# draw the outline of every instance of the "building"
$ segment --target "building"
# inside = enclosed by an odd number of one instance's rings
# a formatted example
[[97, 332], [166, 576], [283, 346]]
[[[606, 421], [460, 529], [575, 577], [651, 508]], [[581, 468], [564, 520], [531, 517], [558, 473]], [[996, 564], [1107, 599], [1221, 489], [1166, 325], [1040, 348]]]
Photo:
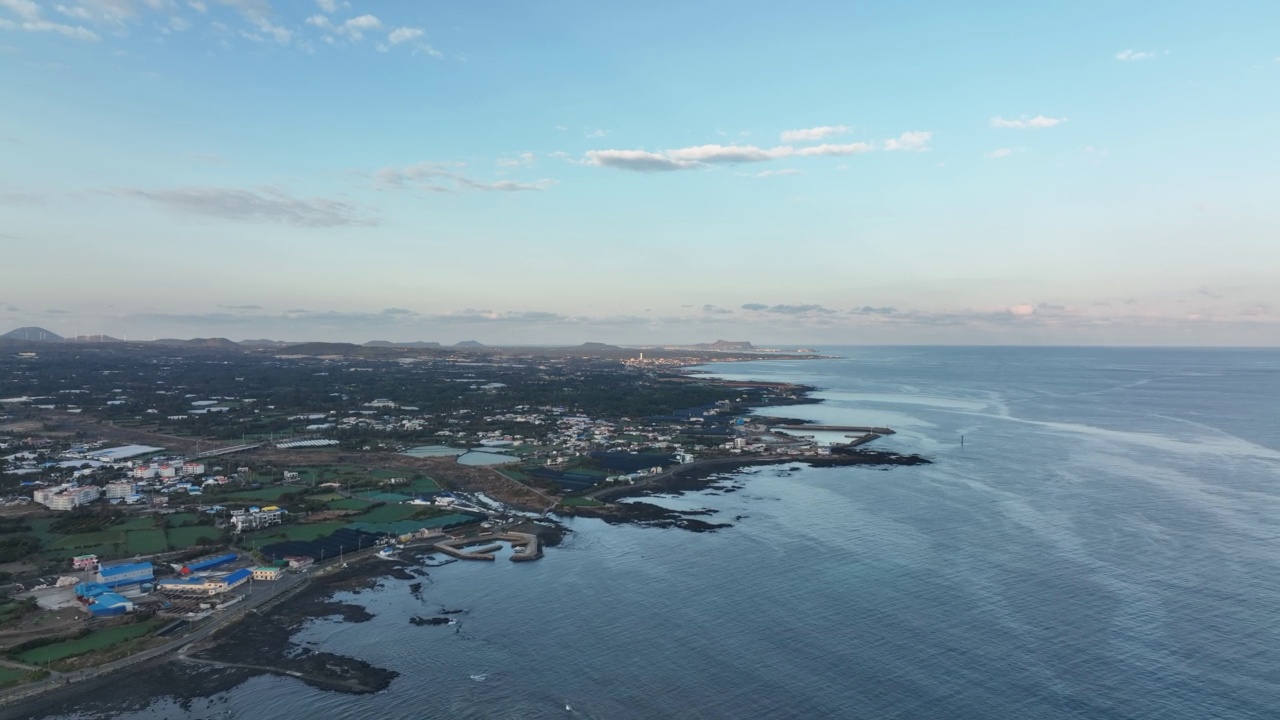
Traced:
[[247, 512], [239, 512], [233, 511], [231, 521], [236, 532], [242, 532], [246, 530], [252, 530], [281, 524], [286, 511], [278, 507], [269, 506], [261, 509], [252, 508]]
[[211, 595], [222, 594], [242, 585], [254, 577], [254, 571], [245, 568], [236, 570], [223, 577], [218, 578], [210, 577], [196, 577], [162, 580], [156, 583], [156, 589], [161, 592], [174, 595]]
[[82, 505], [88, 504], [97, 500], [101, 497], [101, 489], [91, 485], [83, 486], [64, 485], [56, 487], [36, 490], [33, 494], [34, 501], [47, 507], [52, 510], [71, 510]]
[[253, 569], [253, 580], [260, 581], [274, 581], [279, 579], [282, 575], [282, 570], [277, 567], [257, 567]]
[[189, 461], [184, 463], [181, 470], [181, 474], [189, 476], [200, 475], [204, 473], [206, 467], [202, 463], [191, 461]]
[[135, 606], [130, 600], [116, 593], [108, 591], [99, 595], [87, 606], [90, 613], [96, 617], [107, 617], [123, 615], [133, 611]]
[[222, 554], [224, 555], [209, 556], [193, 561], [189, 562], [177, 569], [182, 575], [190, 575], [197, 572], [208, 570], [235, 561], [239, 557], [234, 553]]
[[313, 565], [315, 561], [314, 558], [307, 556], [287, 556], [283, 559], [287, 561], [291, 569], [303, 569]]
[[108, 500], [115, 499], [124, 499], [137, 494], [137, 489], [135, 484], [131, 482], [122, 481], [108, 483], [104, 488], [104, 495]]
[[84, 555], [72, 557], [72, 565], [75, 570], [90, 570], [95, 568], [98, 563], [98, 557], [94, 554]]
[[98, 571], [96, 579], [98, 583], [110, 589], [114, 589], [137, 584], [153, 582], [154, 578], [154, 569], [150, 562], [143, 562], [110, 566], [101, 566]]
[[132, 469], [132, 475], [134, 479], [144, 480], [147, 479], [151, 479], [159, 476], [159, 469], [150, 465], [140, 465]]

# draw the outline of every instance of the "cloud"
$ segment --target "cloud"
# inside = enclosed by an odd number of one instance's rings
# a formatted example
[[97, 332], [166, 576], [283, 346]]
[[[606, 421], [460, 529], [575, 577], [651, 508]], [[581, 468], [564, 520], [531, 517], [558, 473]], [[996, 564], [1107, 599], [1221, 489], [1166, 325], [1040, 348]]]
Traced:
[[263, 310], [262, 306], [254, 304], [242, 305], [223, 305], [221, 304], [217, 307], [225, 309], [245, 311], [252, 311]]
[[[18, 18], [17, 22], [7, 18], [0, 18], [0, 29], [30, 32], [47, 32], [78, 40], [94, 41], [100, 40], [100, 36], [86, 28], [50, 21], [42, 17], [39, 6], [31, 0], [0, 0], [0, 10], [4, 10]], [[66, 10], [63, 14], [80, 19], [87, 19], [76, 14], [76, 9], [58, 6], [58, 10]]]
[[536, 155], [531, 152], [524, 152], [514, 157], [501, 158], [496, 161], [498, 165], [504, 167], [512, 167], [531, 166], [536, 163]]
[[12, 13], [22, 20], [26, 21], [35, 22], [40, 20], [40, 11], [38, 5], [31, 0], [0, 0], [0, 8], [8, 11]]
[[466, 175], [461, 171], [465, 164], [453, 163], [423, 162], [401, 168], [389, 167], [380, 169], [374, 173], [374, 186], [386, 189], [412, 188], [437, 193], [453, 193], [464, 190], [509, 192], [540, 191], [548, 189], [557, 183], [555, 179], [545, 178], [529, 182], [520, 182], [511, 180], [485, 181]]
[[586, 133], [586, 138], [590, 139], [594, 139], [606, 137], [609, 133], [607, 130], [597, 128]]
[[1196, 291], [1201, 295], [1217, 300], [1225, 299], [1223, 294], [1214, 291], [1210, 288], [1206, 286], [1202, 286]]
[[336, 0], [316, 0], [316, 4], [323, 12], [330, 13], [336, 12], [337, 8], [337, 4]]
[[1020, 304], [1009, 307], [1008, 310], [1009, 314], [1019, 317], [1027, 317], [1035, 314], [1036, 308], [1029, 304]]
[[1036, 306], [1037, 311], [1048, 312], [1063, 312], [1067, 310], [1067, 307], [1063, 305], [1053, 304], [1042, 302]]
[[1049, 128], [1067, 122], [1068, 118], [1056, 118], [1038, 115], [1029, 119], [1024, 116], [1019, 119], [1006, 119], [1000, 116], [993, 117], [990, 123], [991, 128], [1026, 129], [1032, 129]]
[[804, 129], [791, 130], [781, 133], [781, 140], [785, 143], [807, 142], [820, 140], [848, 132], [850, 128], [843, 125], [837, 126], [822, 126]]
[[899, 138], [886, 140], [882, 149], [889, 151], [899, 150], [919, 152], [928, 150], [927, 145], [931, 138], [931, 132], [923, 131], [914, 131], [910, 132], [904, 132]]
[[393, 30], [388, 36], [388, 41], [393, 45], [399, 44], [420, 38], [425, 34], [423, 29], [410, 27], [400, 27]]
[[991, 159], [999, 159], [1008, 157], [1013, 154], [1014, 150], [1010, 148], [999, 148], [986, 153], [983, 157]]
[[471, 323], [552, 323], [570, 321], [571, 317], [552, 312], [536, 311], [511, 311], [501, 312], [469, 308], [455, 312], [432, 316], [432, 319], [448, 322]]
[[741, 306], [745, 310], [787, 315], [826, 315], [835, 314], [835, 311], [818, 304], [787, 304], [769, 305], [758, 303], [748, 303]]
[[850, 310], [850, 314], [867, 315], [893, 315], [899, 311], [893, 307], [876, 307], [864, 306]]
[[593, 150], [586, 153], [585, 164], [642, 172], [656, 172], [682, 170], [697, 167], [696, 163], [685, 161], [678, 161], [660, 154], [639, 150]]
[[702, 312], [709, 314], [719, 315], [734, 314], [733, 310], [709, 304], [702, 305]]
[[[871, 152], [875, 150], [874, 146], [865, 142], [844, 144], [826, 144], [810, 147], [801, 148], [795, 151], [796, 156], [843, 156]], [[897, 142], [889, 139], [886, 143]]]
[[[315, 14], [304, 20], [307, 24], [335, 34], [346, 37], [353, 41], [358, 41], [362, 40], [366, 31], [381, 29], [382, 25], [380, 19], [373, 15], [368, 14], [348, 19], [340, 23], [334, 23], [327, 15]], [[392, 36], [401, 30], [391, 32]], [[402, 30], [411, 30], [406, 27]]]
[[1153, 53], [1133, 50], [1134, 49], [1126, 49], [1116, 53], [1114, 57], [1116, 60], [1129, 62], [1134, 61], [1139, 61], [1153, 59], [1157, 56]]
[[325, 198], [295, 198], [281, 189], [268, 187], [251, 190], [235, 188], [189, 186], [172, 189], [152, 190], [138, 188], [125, 188], [112, 191], [116, 195], [143, 199], [179, 212], [230, 221], [279, 223], [309, 228], [376, 225], [376, 221], [363, 216], [359, 207], [350, 202]]
[[786, 168], [788, 169], [772, 170], [766, 170], [754, 174], [754, 177], [761, 178], [776, 176], [788, 176], [801, 174], [800, 170], [792, 168]]
[[[268, 0], [213, 0], [218, 4], [234, 9], [251, 25], [260, 32], [271, 37], [279, 44], [286, 45], [291, 42], [293, 34], [291, 30], [276, 24], [272, 21], [272, 10]], [[262, 37], [253, 33], [241, 33], [245, 36], [256, 41], [261, 41]]]

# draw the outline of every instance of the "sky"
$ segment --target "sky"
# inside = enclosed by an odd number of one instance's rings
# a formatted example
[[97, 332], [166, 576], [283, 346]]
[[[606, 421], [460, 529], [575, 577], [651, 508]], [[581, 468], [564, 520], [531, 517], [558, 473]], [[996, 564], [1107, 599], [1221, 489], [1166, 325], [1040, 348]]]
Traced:
[[748, 339], [759, 344], [969, 344], [1280, 345], [1280, 2], [1061, 1], [685, 2], [266, 0], [0, 0], [0, 331], [35, 324], [65, 335], [357, 341], [370, 340], [556, 344], [592, 341], [639, 344]]

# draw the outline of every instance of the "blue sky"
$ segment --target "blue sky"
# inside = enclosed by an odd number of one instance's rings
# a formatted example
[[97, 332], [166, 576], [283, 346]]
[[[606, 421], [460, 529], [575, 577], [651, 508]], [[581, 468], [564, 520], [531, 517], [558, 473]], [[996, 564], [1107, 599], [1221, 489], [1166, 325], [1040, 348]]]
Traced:
[[152, 335], [511, 342], [682, 342], [732, 338], [765, 343], [1280, 344], [1280, 4], [1273, 2], [949, 2], [736, 3], [402, 2], [239, 0], [0, 0], [0, 327], [35, 324], [66, 334]]

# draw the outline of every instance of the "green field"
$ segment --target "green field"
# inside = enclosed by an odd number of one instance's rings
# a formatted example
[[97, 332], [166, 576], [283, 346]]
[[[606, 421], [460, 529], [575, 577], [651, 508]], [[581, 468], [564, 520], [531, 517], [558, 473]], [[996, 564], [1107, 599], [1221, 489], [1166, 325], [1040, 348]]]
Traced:
[[589, 507], [605, 505], [605, 504], [592, 498], [582, 497], [567, 497], [562, 500], [561, 504], [567, 507]]
[[130, 554], [139, 554], [146, 555], [164, 552], [168, 549], [165, 530], [153, 528], [144, 530], [134, 530], [127, 533], [126, 551]]
[[38, 647], [20, 654], [16, 659], [21, 662], [34, 665], [42, 665], [91, 652], [102, 650], [145, 635], [164, 621], [157, 619], [93, 632], [82, 638]]
[[355, 522], [380, 523], [389, 523], [411, 518], [427, 506], [419, 506], [403, 504], [388, 504], [379, 506], [352, 518]]
[[150, 530], [156, 527], [154, 517], [150, 516], [138, 517], [129, 519], [118, 525], [112, 526], [111, 530], [121, 530], [125, 531], [142, 530]]
[[27, 677], [32, 672], [26, 670], [4, 667], [0, 667], [0, 687], [4, 687], [10, 685], [15, 684]]
[[246, 544], [259, 546], [287, 540], [314, 540], [320, 537], [326, 536], [345, 526], [347, 522], [334, 521], [303, 524], [292, 524], [273, 527], [244, 534], [242, 544]]
[[422, 479], [412, 480], [408, 487], [414, 493], [429, 493], [438, 492], [442, 489], [436, 481], [430, 478], [420, 478]]
[[309, 495], [305, 498], [310, 501], [333, 503], [331, 502], [342, 500], [343, 496], [338, 493], [325, 493], [323, 494]]
[[178, 527], [180, 526], [194, 524], [198, 518], [197, 514], [184, 512], [171, 514], [166, 516], [167, 521], [171, 527]]
[[257, 490], [248, 490], [229, 493], [223, 496], [226, 500], [256, 501], [272, 501], [277, 500], [283, 495], [287, 493], [295, 492], [299, 489], [295, 487], [279, 486], [263, 487]]
[[362, 510], [367, 508], [372, 504], [371, 501], [354, 498], [349, 499], [341, 499], [328, 502], [328, 506], [332, 509], [339, 510]]
[[94, 547], [98, 546], [124, 544], [127, 538], [124, 531], [113, 528], [111, 529], [97, 532], [60, 536], [47, 547], [52, 550], [76, 550], [88, 547]]
[[177, 549], [196, 545], [199, 538], [204, 537], [215, 542], [220, 534], [217, 529], [211, 526], [187, 526], [189, 527], [171, 528], [166, 531], [167, 540], [170, 547]]

